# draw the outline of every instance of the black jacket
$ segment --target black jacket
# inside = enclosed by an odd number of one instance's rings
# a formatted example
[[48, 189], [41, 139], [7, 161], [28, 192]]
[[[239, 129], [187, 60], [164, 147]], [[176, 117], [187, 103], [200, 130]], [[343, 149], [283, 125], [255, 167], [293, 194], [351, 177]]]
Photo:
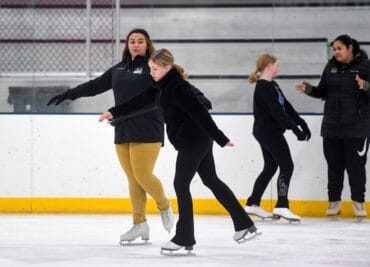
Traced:
[[370, 81], [370, 62], [366, 54], [361, 51], [353, 60], [350, 64], [344, 64], [339, 62], [333, 57], [327, 64], [323, 72], [318, 86], [308, 86], [307, 94], [313, 97], [321, 98], [325, 101], [323, 121], [322, 120], [321, 136], [331, 138], [336, 137], [343, 138], [370, 137], [370, 90], [360, 90], [358, 84], [355, 79], [356, 75], [368, 82]]
[[[183, 79], [176, 69], [173, 69], [157, 83], [161, 90], [160, 102], [164, 117], [168, 138], [177, 150], [198, 145], [199, 143], [213, 139], [221, 146], [224, 146], [229, 140], [217, 126], [207, 110], [211, 108], [211, 102], [205, 97], [203, 93], [196, 88], [187, 81]], [[126, 106], [126, 108], [122, 105], [117, 106], [110, 109], [113, 116], [118, 118], [129, 116], [134, 113], [133, 109], [128, 109], [127, 106], [137, 106], [137, 99], [132, 99]]]
[[211, 138], [217, 142], [220, 146], [225, 146], [229, 140], [217, 126], [213, 120], [205, 106], [204, 106], [194, 92], [198, 90], [187, 81], [183, 79], [176, 69], [174, 68], [167, 73], [158, 83], [160, 87], [161, 91], [160, 103], [164, 113], [164, 118], [166, 125], [167, 134], [170, 141], [177, 150], [180, 149], [194, 146]]
[[261, 79], [257, 81], [254, 93], [254, 104], [253, 102], [254, 115], [253, 134], [257, 136], [262, 136], [272, 134], [283, 134], [286, 129], [292, 129], [294, 128], [303, 121], [290, 103], [285, 97], [278, 84], [274, 81], [269, 81]]
[[134, 110], [137, 115], [126, 117], [124, 121], [116, 123], [115, 128], [115, 144], [134, 142], [144, 143], [159, 142], [163, 143], [164, 135], [164, 129], [163, 118], [159, 108], [158, 109], [160, 92], [158, 88], [154, 86], [154, 82], [150, 76], [147, 57], [136, 56], [133, 62], [130, 58], [112, 67], [99, 77], [95, 79], [80, 85], [70, 91], [71, 98], [75, 99], [79, 97], [94, 96], [112, 88], [116, 105], [121, 105], [124, 107], [134, 99], [136, 100], [134, 104], [129, 105], [129, 109]]

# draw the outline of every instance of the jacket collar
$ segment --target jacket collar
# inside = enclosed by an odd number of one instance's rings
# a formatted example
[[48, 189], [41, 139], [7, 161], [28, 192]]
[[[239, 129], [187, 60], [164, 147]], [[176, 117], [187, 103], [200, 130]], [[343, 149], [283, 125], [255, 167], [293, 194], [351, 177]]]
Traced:
[[181, 75], [176, 69], [177, 68], [172, 68], [162, 79], [157, 82], [161, 89], [167, 91], [165, 90], [169, 90], [184, 81], [184, 80]]
[[128, 67], [129, 65], [129, 68], [134, 68], [143, 64], [144, 63], [148, 62], [148, 57], [146, 56], [139, 56], [139, 55], [135, 57], [133, 61], [131, 58], [131, 56], [128, 56], [125, 61], [125, 65], [126, 63]]

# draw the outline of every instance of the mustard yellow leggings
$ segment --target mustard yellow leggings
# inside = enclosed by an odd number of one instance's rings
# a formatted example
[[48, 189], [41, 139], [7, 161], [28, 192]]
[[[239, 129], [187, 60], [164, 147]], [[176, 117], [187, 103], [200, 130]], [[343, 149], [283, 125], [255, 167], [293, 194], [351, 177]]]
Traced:
[[169, 206], [169, 201], [166, 197], [160, 180], [152, 173], [161, 147], [161, 143], [126, 143], [124, 144], [115, 144], [117, 154], [121, 165], [128, 178], [130, 198], [131, 199], [133, 214], [133, 223], [136, 224], [146, 221], [145, 210], [146, 207], [147, 193], [156, 201], [157, 207], [161, 210], [167, 209]]

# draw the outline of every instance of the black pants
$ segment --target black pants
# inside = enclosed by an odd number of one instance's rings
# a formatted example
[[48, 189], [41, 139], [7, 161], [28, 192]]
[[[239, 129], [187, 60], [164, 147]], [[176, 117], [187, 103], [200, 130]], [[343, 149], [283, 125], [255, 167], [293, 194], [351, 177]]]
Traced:
[[369, 138], [323, 138], [323, 145], [324, 153], [328, 166], [328, 193], [329, 201], [340, 201], [343, 187], [344, 175], [345, 170], [347, 171], [351, 193], [351, 199], [358, 202], [364, 202], [365, 198], [366, 170], [365, 166], [367, 159], [367, 153], [369, 145]]
[[195, 147], [183, 149], [178, 151], [174, 184], [178, 203], [179, 217], [176, 228], [176, 233], [172, 240], [176, 244], [184, 246], [195, 245], [194, 229], [193, 210], [192, 199], [190, 191], [190, 183], [197, 171], [204, 185], [210, 189], [217, 199], [230, 214], [233, 222], [235, 231], [246, 229], [254, 225], [253, 221], [249, 217], [232, 192], [225, 183], [224, 183], [217, 177], [212, 150], [213, 145], [213, 141], [210, 140]]
[[288, 194], [289, 186], [294, 167], [289, 148], [285, 138], [282, 134], [271, 134], [269, 135], [259, 136], [255, 135], [255, 137], [259, 143], [262, 151], [264, 162], [264, 166], [262, 171], [256, 180], [253, 189], [251, 196], [247, 199], [247, 205], [255, 205], [259, 206], [262, 196], [279, 166], [280, 171], [277, 182], [278, 199], [276, 207], [284, 207], [289, 208]]

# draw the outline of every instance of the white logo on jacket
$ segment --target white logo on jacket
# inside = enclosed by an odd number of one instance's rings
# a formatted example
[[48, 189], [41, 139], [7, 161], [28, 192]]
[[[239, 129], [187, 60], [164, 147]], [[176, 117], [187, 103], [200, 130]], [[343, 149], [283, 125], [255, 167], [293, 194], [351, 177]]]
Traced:
[[141, 67], [137, 67], [139, 68], [134, 69], [133, 74], [142, 74], [143, 72], [143, 68]]

